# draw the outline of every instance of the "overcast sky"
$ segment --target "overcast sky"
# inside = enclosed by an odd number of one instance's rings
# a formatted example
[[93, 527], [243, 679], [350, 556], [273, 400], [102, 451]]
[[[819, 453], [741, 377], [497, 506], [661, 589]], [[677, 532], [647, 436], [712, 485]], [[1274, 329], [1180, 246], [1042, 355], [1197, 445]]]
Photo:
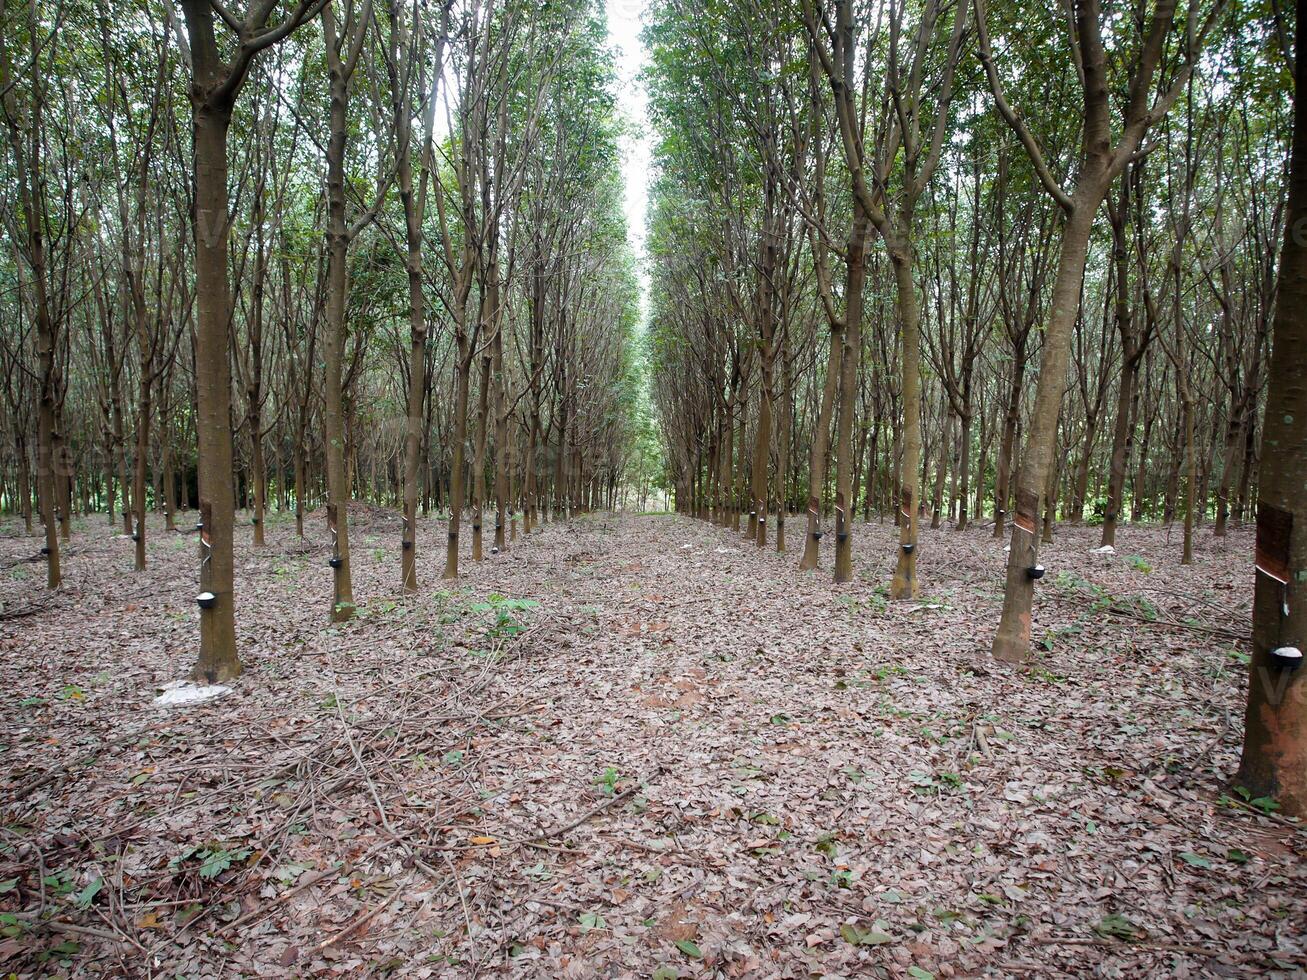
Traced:
[[623, 174], [625, 182], [625, 211], [630, 241], [639, 263], [642, 298], [642, 313], [647, 297], [647, 272], [644, 265], [644, 253], [651, 144], [647, 114], [646, 94], [638, 77], [645, 64], [645, 54], [639, 38], [644, 0], [606, 0], [607, 18], [610, 38], [618, 53], [619, 105], [632, 127], [623, 144]]

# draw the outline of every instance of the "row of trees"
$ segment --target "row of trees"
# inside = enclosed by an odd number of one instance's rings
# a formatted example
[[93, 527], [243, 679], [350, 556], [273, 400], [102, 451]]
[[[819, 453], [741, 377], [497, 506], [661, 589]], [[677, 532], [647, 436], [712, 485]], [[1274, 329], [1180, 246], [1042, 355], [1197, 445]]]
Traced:
[[660, 138], [653, 231], [655, 387], [683, 507], [734, 524], [747, 512], [749, 534], [783, 548], [786, 512], [806, 511], [801, 568], [813, 568], [826, 519], [833, 515], [836, 582], [852, 577], [853, 513], [894, 512], [901, 530], [892, 594], [917, 594], [918, 520], [993, 518], [996, 538], [1013, 529], [1009, 592], [1015, 602], [1001, 635], [1004, 655], [1024, 656], [1030, 636], [1008, 630], [1030, 606], [1029, 567], [1055, 519], [1101, 521], [1101, 543], [1112, 544], [1123, 519], [1184, 519], [1187, 562], [1195, 525], [1210, 518], [1216, 535], [1250, 516], [1257, 482], [1258, 407], [1264, 394], [1277, 243], [1282, 236], [1289, 101], [1277, 18], [1253, 4], [1138, 5], [1102, 11], [1096, 3], [988, 11], [965, 0], [877, 5], [840, 0], [694, 5], [668, 0], [654, 7], [651, 82]]
[[[1260, 508], [1256, 638], [1243, 775], [1248, 785], [1307, 808], [1307, 711], [1274, 649], [1301, 646], [1306, 623], [1291, 594], [1307, 569], [1307, 531], [1269, 511], [1303, 516], [1304, 406], [1302, 304], [1284, 293], [1304, 246], [1286, 190], [1294, 88], [1294, 12], [1280, 5], [1230, 0], [985, 5], [983, 0], [768, 0], [755, 4], [658, 0], [646, 34], [658, 143], [652, 239], [654, 388], [682, 510], [744, 530], [759, 544], [786, 550], [786, 514], [806, 513], [800, 569], [816, 568], [819, 541], [833, 522], [835, 582], [852, 579], [855, 510], [892, 512], [900, 530], [891, 595], [911, 598], [920, 587], [918, 521], [992, 519], [995, 538], [1010, 534], [1004, 605], [992, 652], [1003, 661], [1028, 658], [1039, 542], [1050, 540], [1055, 519], [1101, 522], [1101, 544], [1112, 545], [1124, 520], [1183, 520], [1182, 561], [1191, 562], [1196, 528], [1209, 521], [1216, 537]], [[1275, 341], [1277, 255], [1287, 236]]]
[[[601, 6], [591, 0], [556, 3], [376, 0], [253, 2], [243, 11], [212, 0], [140, 1], [113, 13], [85, 2], [0, 8], [0, 87], [7, 138], [0, 179], [7, 245], [0, 259], [0, 367], [5, 377], [0, 495], [7, 510], [43, 530], [49, 587], [61, 583], [60, 554], [74, 512], [107, 511], [135, 540], [135, 567], [146, 567], [146, 511], [158, 508], [172, 530], [178, 508], [197, 507], [201, 541], [201, 676], [217, 681], [237, 674], [232, 542], [238, 532], [262, 546], [269, 507], [293, 508], [301, 536], [305, 511], [323, 503], [333, 543], [333, 618], [353, 615], [348, 502], [357, 496], [402, 508], [405, 528], [395, 550], [402, 588], [418, 589], [416, 518], [434, 509], [450, 515], [444, 576], [457, 576], [461, 555], [481, 559], [488, 533], [499, 550], [547, 516], [611, 503], [637, 454], [650, 451], [635, 344], [637, 282], [622, 215], [614, 73]], [[237, 503], [249, 510], [248, 530], [235, 528]]]

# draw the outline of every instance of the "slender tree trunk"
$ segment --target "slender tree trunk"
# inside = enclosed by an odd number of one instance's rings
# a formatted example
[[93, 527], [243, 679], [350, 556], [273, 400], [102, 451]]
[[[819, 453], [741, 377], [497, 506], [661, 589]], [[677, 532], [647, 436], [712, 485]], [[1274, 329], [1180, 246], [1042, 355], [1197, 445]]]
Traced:
[[450, 506], [451, 512], [448, 534], [446, 560], [443, 578], [454, 579], [458, 578], [459, 542], [465, 498], [465, 448], [467, 437], [467, 429], [471, 360], [473, 352], [471, 339], [460, 330], [457, 336], [458, 351], [456, 369], [456, 383], [450, 477]]
[[134, 480], [135, 526], [133, 533], [135, 571], [143, 571], [146, 567], [146, 484], [152, 402], [150, 377], [153, 372], [153, 364], [149, 349], [151, 344], [145, 326], [141, 323], [138, 334], [142, 355]]
[[1076, 203], [1066, 221], [1052, 298], [1028, 440], [1017, 479], [1016, 508], [1008, 557], [1005, 596], [1000, 624], [992, 647], [996, 659], [1018, 663], [1029, 657], [1034, 581], [1029, 570], [1037, 565], [1038, 543], [1036, 526], [1054, 454], [1061, 401], [1067, 374], [1071, 335], [1077, 315], [1084, 268], [1094, 217], [1103, 194], [1086, 175], [1082, 175], [1083, 186], [1077, 190]]
[[1002, 538], [1004, 531], [1004, 525], [1011, 494], [1010, 485], [1014, 454], [1016, 450], [1016, 437], [1020, 416], [1020, 403], [1026, 368], [1026, 340], [1024, 335], [1015, 346], [1013, 354], [1013, 372], [1007, 402], [996, 472], [994, 503], [994, 538]]
[[[831, 324], [826, 374], [819, 411], [810, 448], [808, 505], [804, 552], [799, 568], [804, 571], [817, 568], [821, 533], [820, 526], [820, 506], [825, 483], [831, 424], [836, 392], [839, 383], [841, 358], [844, 345], [843, 335], [847, 317], [844, 323]], [[856, 213], [849, 244], [850, 251], [865, 255], [866, 241], [870, 226], [868, 220]]]
[[853, 456], [852, 433], [858, 393], [858, 369], [861, 358], [861, 327], [866, 256], [865, 235], [859, 235], [858, 226], [870, 220], [855, 199], [854, 210], [854, 228], [850, 235], [846, 266], [846, 301], [839, 375], [839, 409], [836, 445], [836, 488], [835, 511], [836, 537], [834, 580], [837, 584], [852, 581], [852, 510], [854, 505], [852, 484]]
[[[901, 248], [890, 252], [897, 289], [897, 302], [903, 341], [902, 390], [904, 413], [903, 462], [899, 504], [901, 516], [896, 568], [889, 593], [896, 599], [915, 598], [919, 590], [917, 567], [918, 525], [921, 497], [921, 458], [922, 452], [920, 350], [920, 315], [913, 277], [913, 251], [910, 236]], [[905, 205], [904, 224], [911, 221], [911, 205]], [[911, 230], [905, 230], [904, 235], [909, 237]]]
[[[334, 514], [332, 567], [333, 581], [332, 620], [338, 622], [351, 619], [356, 611], [352, 589], [348, 524], [348, 505], [351, 495], [351, 484], [346, 469], [345, 427], [343, 397], [343, 359], [346, 336], [345, 310], [348, 278], [348, 253], [349, 239], [345, 211], [344, 161], [348, 128], [347, 123], [348, 78], [337, 54], [329, 59], [330, 102], [329, 107], [330, 133], [327, 151], [327, 252], [328, 256], [326, 318], [323, 348], [324, 378], [323, 418], [328, 492], [329, 518]], [[329, 39], [328, 48], [335, 46]]]
[[483, 546], [482, 527], [484, 515], [485, 487], [485, 466], [487, 445], [491, 356], [487, 353], [481, 356], [476, 438], [474, 449], [472, 480], [473, 493], [472, 504], [472, 529], [473, 533], [472, 556], [474, 561], [483, 561]]
[[[959, 479], [957, 531], [965, 531], [968, 525], [968, 516], [970, 489], [971, 439], [971, 429], [973, 421], [970, 403], [968, 399], [960, 418], [960, 468]], [[983, 455], [981, 476], [983, 480]]]

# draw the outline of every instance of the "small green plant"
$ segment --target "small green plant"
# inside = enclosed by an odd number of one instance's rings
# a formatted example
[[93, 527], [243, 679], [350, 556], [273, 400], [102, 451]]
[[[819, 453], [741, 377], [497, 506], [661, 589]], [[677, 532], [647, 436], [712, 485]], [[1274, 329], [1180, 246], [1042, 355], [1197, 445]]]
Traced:
[[1153, 567], [1139, 555], [1131, 555], [1126, 558], [1126, 563], [1134, 569], [1144, 574], [1150, 573]]
[[55, 895], [61, 896], [69, 894], [75, 889], [64, 870], [59, 870], [47, 875], [42, 878], [42, 884], [49, 891]]
[[921, 795], [930, 795], [937, 796], [946, 791], [953, 791], [962, 790], [964, 786], [962, 779], [958, 774], [951, 772], [928, 773], [920, 771], [915, 771], [909, 774], [915, 792]]
[[169, 862], [169, 867], [174, 873], [192, 868], [198, 862], [198, 874], [201, 879], [213, 879], [239, 861], [243, 861], [252, 853], [250, 849], [230, 850], [220, 844], [212, 843], [189, 847]]
[[618, 771], [613, 767], [605, 767], [604, 772], [594, 781], [604, 795], [611, 796], [614, 794], [616, 785], [620, 778]]
[[[1252, 792], [1245, 787], [1236, 785], [1233, 789], [1246, 805], [1265, 814], [1272, 814], [1280, 809], [1280, 804], [1270, 796], [1253, 797]], [[1226, 806], [1238, 806], [1237, 802], [1228, 796], [1224, 794], [1219, 801]]]
[[539, 604], [536, 600], [506, 597], [498, 594], [491, 594], [485, 602], [473, 604], [470, 610], [474, 612], [493, 612], [494, 619], [487, 633], [491, 639], [500, 640], [512, 638], [525, 630], [526, 626], [518, 616], [522, 613], [537, 608]]

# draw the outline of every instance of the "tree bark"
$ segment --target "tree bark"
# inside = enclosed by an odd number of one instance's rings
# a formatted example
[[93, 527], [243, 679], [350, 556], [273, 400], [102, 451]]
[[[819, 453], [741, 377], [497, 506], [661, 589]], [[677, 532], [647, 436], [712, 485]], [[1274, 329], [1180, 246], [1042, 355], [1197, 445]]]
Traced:
[[[1263, 432], [1264, 457], [1260, 475], [1253, 624], [1253, 654], [1250, 665], [1243, 751], [1237, 779], [1254, 797], [1273, 796], [1288, 815], [1307, 815], [1307, 671], [1285, 669], [1272, 653], [1279, 648], [1307, 648], [1307, 598], [1301, 591], [1307, 580], [1307, 485], [1301, 469], [1307, 457], [1307, 99], [1295, 99], [1285, 240], [1282, 246]], [[1307, 19], [1300, 3], [1295, 42], [1295, 92], [1301, 96], [1307, 83]]]

